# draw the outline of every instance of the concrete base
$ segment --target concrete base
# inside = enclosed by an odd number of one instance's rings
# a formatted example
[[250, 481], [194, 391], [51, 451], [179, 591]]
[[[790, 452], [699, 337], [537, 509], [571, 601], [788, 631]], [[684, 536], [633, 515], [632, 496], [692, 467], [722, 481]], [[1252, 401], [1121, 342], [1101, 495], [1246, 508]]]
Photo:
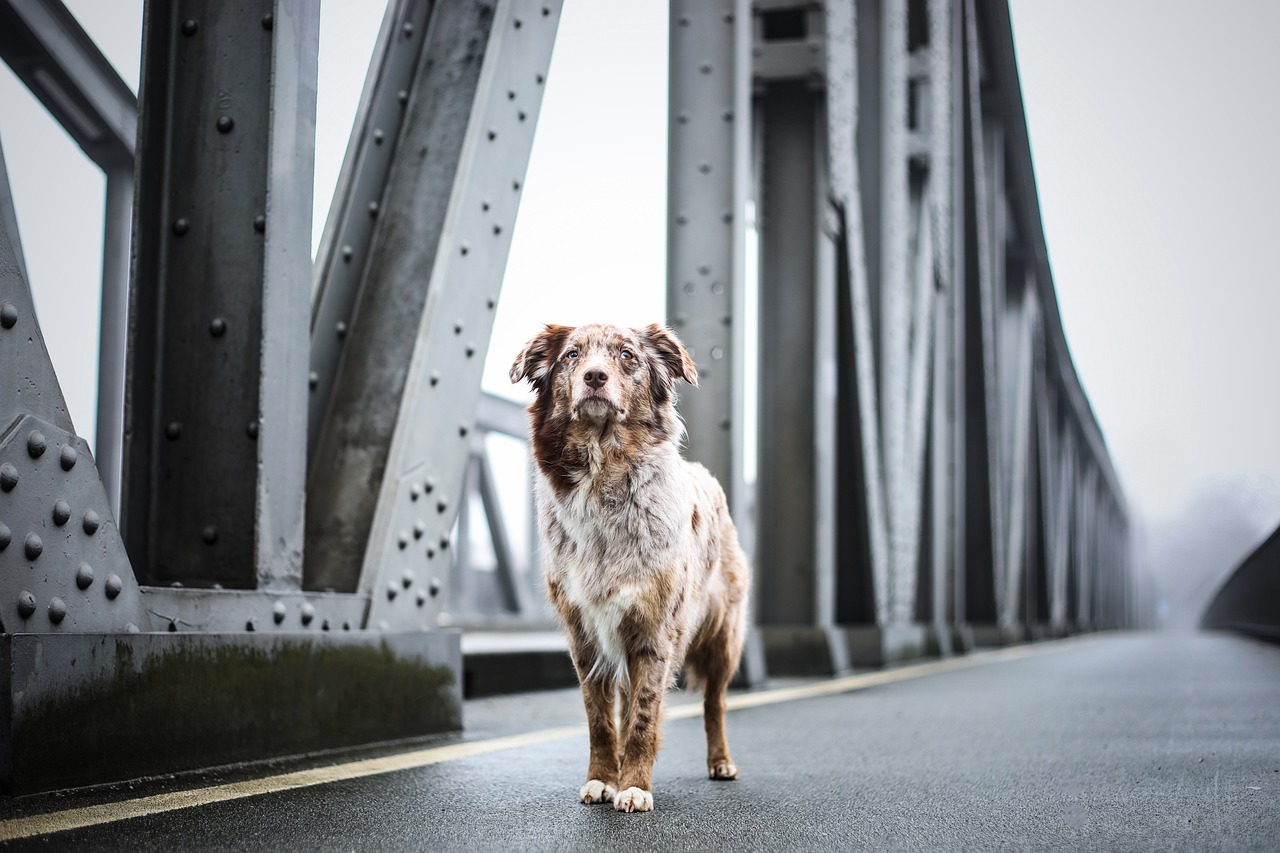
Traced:
[[842, 629], [825, 629], [812, 626], [781, 626], [771, 625], [758, 628], [763, 648], [767, 671], [770, 676], [793, 676], [812, 677], [829, 676], [849, 668], [847, 644]]
[[850, 665], [857, 667], [877, 667], [930, 655], [926, 625], [915, 623], [900, 623], [884, 626], [848, 627], [843, 630], [847, 646]]
[[516, 693], [578, 686], [578, 680], [563, 633], [559, 631], [542, 632], [495, 631], [491, 632], [468, 632], [462, 639], [463, 661], [463, 697], [470, 699]]
[[406, 633], [278, 634], [17, 634], [0, 636], [0, 791], [24, 794], [424, 736], [461, 729], [461, 655], [456, 631]]
[[993, 623], [970, 624], [963, 626], [968, 633], [974, 647], [999, 647], [1009, 644], [1010, 640], [1006, 632], [1000, 625]]

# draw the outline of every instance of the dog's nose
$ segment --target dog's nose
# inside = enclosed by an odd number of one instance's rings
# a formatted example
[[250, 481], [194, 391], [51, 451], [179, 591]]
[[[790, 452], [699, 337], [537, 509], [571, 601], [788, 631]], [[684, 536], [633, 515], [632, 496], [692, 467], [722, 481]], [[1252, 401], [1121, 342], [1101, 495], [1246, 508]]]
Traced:
[[603, 369], [595, 368], [589, 368], [584, 374], [583, 378], [585, 382], [590, 388], [599, 390], [607, 383], [607, 374]]

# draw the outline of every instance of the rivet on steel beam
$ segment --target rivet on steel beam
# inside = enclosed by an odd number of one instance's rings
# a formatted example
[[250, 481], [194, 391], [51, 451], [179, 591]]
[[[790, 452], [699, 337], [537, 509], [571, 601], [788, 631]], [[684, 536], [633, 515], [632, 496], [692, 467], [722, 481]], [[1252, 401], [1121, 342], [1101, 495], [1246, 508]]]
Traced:
[[256, 419], [247, 423], [246, 428], [246, 433], [249, 438], [256, 440], [259, 433], [259, 424]]
[[460, 335], [464, 329], [463, 325], [460, 321], [455, 323], [454, 327], [454, 331], [455, 335]]
[[443, 514], [447, 510], [449, 505], [447, 500], [442, 498], [437, 503], [437, 507], [438, 513]]
[[402, 32], [405, 38], [411, 38], [414, 33], [414, 26], [412, 22], [406, 22], [402, 28]]
[[311, 371], [308, 380], [309, 387], [313, 392], [318, 387], [319, 379], [319, 374], [315, 371]]
[[486, 305], [489, 310], [493, 310], [496, 306], [496, 300], [491, 298], [487, 300]]
[[353, 248], [349, 245], [344, 245], [341, 250], [342, 260], [349, 263], [353, 257]]
[[682, 213], [677, 214], [676, 220], [677, 224], [682, 226], [687, 224], [688, 218], [685, 213], [681, 212]]
[[256, 625], [255, 620], [251, 618], [246, 621], [245, 628], [246, 632], [252, 632], [256, 630]]
[[723, 14], [723, 21], [728, 24], [732, 24], [734, 21], [734, 12], [727, 12]]
[[466, 256], [469, 252], [469, 247], [465, 244], [460, 245], [460, 251], [463, 256]]
[[211, 545], [217, 542], [218, 536], [218, 531], [215, 525], [206, 525], [201, 532], [201, 539], [207, 544]]
[[368, 213], [371, 218], [376, 218], [379, 212], [379, 203], [376, 201], [371, 201], [368, 206]]
[[68, 444], [64, 445], [60, 453], [60, 464], [64, 471], [70, 471], [76, 464], [78, 457], [77, 452], [73, 446]]
[[342, 628], [345, 632], [351, 630], [351, 624], [349, 620], [344, 620], [342, 624]]
[[309, 625], [313, 621], [315, 614], [315, 607], [309, 602], [302, 605], [300, 616], [302, 624], [305, 626]]
[[81, 562], [77, 569], [75, 580], [77, 587], [82, 590], [86, 589], [93, 583], [94, 577], [94, 572], [92, 567], [86, 562]]
[[115, 574], [110, 574], [106, 580], [104, 586], [104, 591], [108, 599], [113, 600], [118, 597], [123, 590], [123, 583], [119, 575]]
[[695, 293], [696, 289], [695, 285], [691, 282], [686, 282], [683, 287], [685, 293], [691, 295]]
[[225, 115], [218, 117], [215, 125], [218, 132], [225, 134], [230, 133], [234, 127], [234, 121], [232, 117]]
[[704, 161], [699, 164], [699, 171], [704, 174], [709, 174], [711, 170], [711, 163]]
[[496, 237], [502, 233], [502, 228], [501, 224], [493, 224], [493, 232]]
[[684, 125], [689, 123], [690, 119], [689, 113], [685, 111], [681, 111], [677, 116], [677, 120], [678, 124]]
[[70, 519], [71, 509], [68, 503], [65, 500], [59, 499], [55, 501], [52, 510], [52, 519], [57, 527], [63, 526]]
[[524, 122], [527, 118], [527, 114], [523, 111], [518, 111], [517, 116], [519, 121]]
[[254, 218], [253, 225], [254, 230], [259, 233], [263, 233], [265, 230], [265, 215], [259, 214]]
[[548, 17], [551, 11], [549, 7], [544, 6], [541, 10], [542, 17]]
[[439, 382], [440, 377], [438, 371], [432, 370], [429, 376], [429, 383], [432, 387], [436, 386]]
[[177, 440], [181, 435], [182, 428], [180, 422], [176, 421], [172, 421], [165, 427], [165, 435], [170, 440]]
[[421, 493], [420, 487], [415, 483], [410, 484], [409, 491], [410, 501], [417, 501]]
[[704, 62], [699, 67], [700, 72], [704, 74], [710, 74], [713, 69], [712, 64]]
[[472, 345], [468, 345], [465, 349], [465, 354], [468, 359], [474, 356], [476, 352], [476, 348]]
[[482, 209], [482, 212], [488, 212], [491, 206], [489, 200], [483, 200], [481, 205]]
[[16, 467], [9, 463], [0, 464], [0, 491], [9, 492], [16, 486], [19, 481], [19, 477]]
[[415, 595], [415, 599], [416, 605], [420, 608], [424, 606], [427, 598], [426, 592], [422, 590], [418, 590]]
[[734, 115], [732, 110], [726, 110], [722, 112], [721, 119], [726, 122], [732, 122]]
[[434, 558], [435, 552], [433, 548], [428, 548], [426, 551], [426, 555], [429, 560]]
[[33, 430], [29, 435], [27, 445], [29, 455], [33, 458], [38, 458], [43, 455], [47, 447], [47, 442], [44, 435], [37, 430]]
[[517, 18], [514, 21], [514, 27], [519, 30], [522, 26], [522, 22], [521, 19]]
[[0, 325], [5, 329], [11, 329], [16, 324], [18, 317], [18, 313], [16, 307], [10, 303], [6, 302], [0, 305]]
[[413, 536], [415, 540], [421, 539], [425, 532], [425, 525], [423, 521], [419, 520], [413, 524]]
[[398, 588], [394, 582], [389, 582], [386, 591], [387, 597], [389, 601], [393, 601], [398, 596]]
[[516, 96], [516, 92], [513, 90], [509, 90], [507, 94], [509, 100], [515, 100]]
[[521, 188], [521, 181], [515, 180], [512, 185], [514, 191], [519, 192]]
[[125, 628], [127, 633], [135, 634], [140, 633], [140, 629], [133, 622], [127, 622]]
[[265, 14], [261, 20], [261, 25], [264, 30], [268, 31], [272, 31], [274, 21], [272, 12]]
[[466, 437], [468, 433], [469, 429], [466, 424], [460, 424], [458, 432], [460, 437]]
[[540, 73], [535, 76], [535, 80], [538, 85], [542, 85], [545, 80], [545, 76]]
[[409, 94], [406, 90], [402, 89], [397, 93], [397, 98], [402, 107], [406, 105], [409, 99]]
[[415, 579], [414, 574], [411, 569], [407, 569], [403, 572], [401, 580], [402, 586], [406, 589], [411, 587]]
[[26, 538], [24, 544], [24, 552], [27, 559], [33, 561], [39, 558], [43, 550], [43, 544], [41, 539], [36, 533], [29, 533]]
[[85, 533], [91, 535], [96, 532], [100, 524], [100, 517], [96, 511], [90, 509], [85, 512], [82, 525]]
[[186, 19], [181, 26], [181, 31], [183, 35], [189, 37], [195, 35], [199, 28], [198, 22], [194, 19]]
[[721, 216], [722, 222], [728, 224], [733, 221], [733, 216], [732, 212], [728, 211], [724, 211]]
[[403, 550], [407, 548], [409, 541], [409, 536], [407, 532], [401, 531], [397, 539], [398, 549]]
[[726, 418], [721, 421], [720, 426], [722, 430], [729, 430], [731, 427], [731, 423], [730, 419]]
[[273, 620], [277, 625], [282, 623], [286, 616], [286, 606], [283, 601], [276, 601], [273, 606]]
[[347, 324], [343, 321], [337, 321], [334, 328], [336, 336], [340, 340], [344, 339], [348, 329]]
[[439, 543], [442, 550], [448, 548], [450, 544], [450, 540], [448, 535], [442, 535], [440, 538]]
[[496, 130], [490, 129], [487, 134], [488, 141], [494, 141], [497, 135]]
[[430, 494], [433, 490], [435, 485], [434, 481], [430, 476], [424, 479], [423, 484], [424, 492]]
[[167, 627], [168, 632], [172, 633], [177, 632], [178, 628], [176, 620], [170, 620]]
[[322, 620], [321, 627], [322, 631], [328, 631], [331, 629], [330, 620], [326, 618]]
[[188, 219], [184, 217], [180, 217], [172, 223], [172, 230], [175, 235], [182, 236], [189, 232], [190, 223]]
[[709, 275], [711, 269], [708, 265], [700, 265], [697, 269], [698, 273], [704, 276]]
[[441, 589], [441, 581], [437, 578], [433, 578], [430, 583], [428, 590], [432, 598], [437, 597]]
[[210, 334], [215, 337], [221, 337], [227, 332], [227, 323], [225, 319], [221, 317], [215, 317], [210, 321], [209, 328]]
[[59, 624], [64, 620], [67, 610], [65, 602], [60, 597], [55, 597], [50, 600], [48, 611], [50, 621], [54, 624]]
[[33, 615], [36, 609], [36, 601], [34, 596], [29, 590], [22, 590], [18, 598], [17, 607], [19, 615], [24, 619], [26, 619]]
[[714, 282], [711, 287], [712, 293], [716, 295], [722, 295], [724, 291], [724, 287], [722, 283], [718, 282]]
[[686, 15], [682, 15], [679, 19], [679, 25], [687, 27], [691, 22], [690, 18]]
[[718, 360], [722, 359], [724, 353], [722, 348], [717, 346], [713, 346], [711, 350], [711, 355], [714, 360]]
[[385, 139], [384, 131], [379, 128], [374, 130], [372, 137], [375, 144], [378, 145], [382, 145]]
[[11, 541], [12, 535], [10, 528], [6, 525], [0, 522], [0, 551], [5, 550]]

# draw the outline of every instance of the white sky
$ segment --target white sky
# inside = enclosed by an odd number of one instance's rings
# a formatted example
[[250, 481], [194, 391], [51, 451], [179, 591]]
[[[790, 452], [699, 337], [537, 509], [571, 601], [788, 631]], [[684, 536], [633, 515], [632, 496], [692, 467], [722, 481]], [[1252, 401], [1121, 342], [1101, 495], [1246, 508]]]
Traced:
[[[1232, 0], [1214, 4], [1128, 0], [1012, 0], [1013, 20], [1045, 226], [1063, 319], [1075, 360], [1135, 509], [1150, 515], [1170, 515], [1206, 478], [1242, 478], [1280, 495], [1280, 446], [1271, 433], [1280, 418], [1274, 371], [1280, 360], [1280, 289], [1271, 247], [1280, 229], [1280, 161], [1275, 152], [1280, 132], [1280, 52], [1271, 44], [1280, 28], [1280, 4]], [[505, 373], [519, 345], [543, 323], [605, 319], [635, 325], [662, 317], [665, 273], [666, 3], [609, 3], [567, 0], [485, 374], [485, 389], [511, 394]], [[103, 182], [100, 174], [9, 72], [0, 65], [0, 128], [43, 329], [77, 428], [93, 442]], [[320, 234], [382, 13], [368, 0], [324, 0], [318, 121], [315, 233]], [[137, 86], [142, 4], [136, 0], [72, 0], [69, 5], [131, 86]]]

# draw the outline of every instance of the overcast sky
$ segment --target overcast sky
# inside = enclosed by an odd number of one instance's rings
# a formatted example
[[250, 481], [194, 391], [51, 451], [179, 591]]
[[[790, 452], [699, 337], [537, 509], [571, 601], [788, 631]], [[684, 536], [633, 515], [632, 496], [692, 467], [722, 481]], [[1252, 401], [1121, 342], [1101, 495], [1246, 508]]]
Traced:
[[[1275, 152], [1280, 133], [1280, 53], [1272, 45], [1280, 26], [1280, 3], [1227, 0], [1210, 5], [1182, 0], [1012, 0], [1015, 36], [1047, 239], [1063, 320], [1076, 363], [1133, 504], [1146, 515], [1170, 515], [1207, 479], [1237, 478], [1280, 498], [1280, 447], [1274, 436], [1280, 410], [1274, 375], [1280, 360], [1280, 290], [1272, 248], [1280, 231], [1280, 161]], [[518, 346], [545, 321], [576, 323], [598, 318], [639, 325], [662, 316], [665, 271], [666, 3], [567, 0], [486, 370], [485, 388], [510, 393], [505, 372]], [[0, 66], [0, 125], [38, 310], [77, 428], [93, 441], [103, 183], [100, 175], [7, 70]], [[380, 18], [376, 4], [359, 0], [325, 0], [322, 27], [317, 153], [316, 235], [323, 225]], [[135, 0], [74, 0], [68, 3], [129, 84], [137, 86], [141, 4]]]

